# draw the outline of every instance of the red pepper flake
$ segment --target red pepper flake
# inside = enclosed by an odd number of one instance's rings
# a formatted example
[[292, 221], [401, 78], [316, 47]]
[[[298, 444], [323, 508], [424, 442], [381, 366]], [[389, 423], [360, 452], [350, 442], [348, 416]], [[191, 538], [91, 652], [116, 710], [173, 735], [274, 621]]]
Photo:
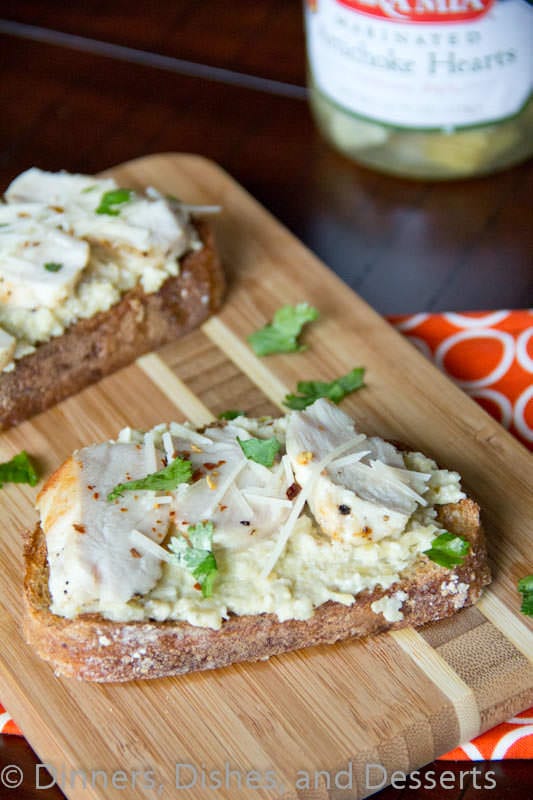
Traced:
[[82, 534], [86, 533], [86, 529], [85, 525], [76, 523], [73, 523], [73, 527], [78, 533]]
[[192, 473], [191, 480], [191, 482], [194, 483], [201, 479], [204, 475], [204, 471], [198, 468]]
[[212, 470], [216, 469], [226, 463], [224, 459], [220, 460], [216, 463], [210, 462], [206, 462], [202, 465], [208, 470]]
[[125, 511], [126, 513], [128, 509], [124, 507], [122, 507], [121, 506], [120, 511], [124, 513]]
[[96, 500], [98, 500], [100, 496], [100, 493], [98, 492], [94, 492], [93, 497]]
[[141, 558], [141, 554], [139, 552], [136, 548], [131, 548], [130, 551], [131, 556], [136, 559]]
[[87, 489], [90, 491], [93, 491], [95, 487], [94, 485], [87, 485]]
[[174, 517], [176, 516], [176, 512], [175, 510], [171, 510], [169, 513], [169, 517], [173, 518]]
[[161, 461], [163, 466], [166, 467], [168, 464], [168, 460], [166, 456], [162, 456]]
[[219, 508], [220, 512], [226, 511], [225, 510], [229, 507], [226, 505], [219, 504]]
[[290, 485], [286, 491], [286, 495], [289, 500], [292, 500], [297, 497], [300, 492], [302, 487], [299, 483], [295, 481]]
[[197, 590], [201, 590], [201, 584], [198, 582], [196, 582], [193, 588]]

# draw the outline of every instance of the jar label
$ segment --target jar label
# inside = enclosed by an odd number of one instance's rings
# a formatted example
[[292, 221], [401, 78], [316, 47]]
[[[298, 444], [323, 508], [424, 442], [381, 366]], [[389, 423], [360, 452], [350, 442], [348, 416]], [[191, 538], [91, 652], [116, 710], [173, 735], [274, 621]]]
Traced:
[[342, 108], [360, 117], [396, 127], [422, 130], [463, 128], [498, 121], [517, 114], [529, 99], [533, 85], [533, 7], [525, 0], [307, 0], [306, 15], [308, 56], [315, 84], [319, 91]]

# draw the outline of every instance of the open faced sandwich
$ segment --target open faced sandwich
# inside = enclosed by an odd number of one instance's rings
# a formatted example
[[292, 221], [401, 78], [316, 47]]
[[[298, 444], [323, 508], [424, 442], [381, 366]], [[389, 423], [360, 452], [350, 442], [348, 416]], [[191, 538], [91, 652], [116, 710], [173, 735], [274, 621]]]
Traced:
[[41, 522], [28, 538], [25, 553], [26, 636], [41, 657], [52, 662], [58, 674], [96, 681], [116, 681], [163, 676], [262, 659], [291, 650], [437, 620], [475, 602], [490, 579], [478, 506], [462, 492], [458, 473], [438, 468], [432, 459], [358, 432], [352, 419], [326, 399], [319, 399], [307, 408], [278, 419], [238, 417], [229, 421], [218, 421], [198, 430], [188, 424], [162, 424], [145, 433], [127, 428], [114, 440], [76, 451], [48, 480], [37, 499]]
[[7, 428], [47, 408], [147, 352], [182, 335], [199, 324], [221, 304], [224, 281], [210, 228], [200, 215], [210, 208], [188, 206], [149, 188], [144, 194], [118, 186], [112, 178], [101, 179], [90, 176], [45, 172], [33, 167], [19, 176], [10, 184], [0, 205], [0, 429]]

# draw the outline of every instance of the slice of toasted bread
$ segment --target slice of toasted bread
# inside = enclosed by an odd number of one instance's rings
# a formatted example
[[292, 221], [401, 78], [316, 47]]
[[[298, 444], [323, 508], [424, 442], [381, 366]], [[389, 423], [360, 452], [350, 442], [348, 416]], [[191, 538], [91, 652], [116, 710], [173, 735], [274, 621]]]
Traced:
[[[412, 625], [417, 627], [449, 616], [477, 601], [483, 588], [490, 580], [483, 533], [477, 504], [470, 498], [439, 507], [439, 521], [452, 533], [466, 537], [471, 542], [470, 550], [462, 565], [451, 570], [438, 566], [425, 556], [399, 581], [385, 591], [377, 589], [360, 593], [351, 606], [329, 601], [317, 607], [310, 619], [280, 622], [274, 614], [231, 616], [224, 621], [220, 630], [195, 626], [182, 622], [114, 622], [95, 614], [85, 614], [71, 620], [50, 613], [46, 540], [39, 526], [27, 536], [25, 551], [25, 594], [26, 606], [25, 633], [28, 641], [42, 658], [52, 663], [58, 675], [100, 682], [113, 682], [175, 675], [197, 670], [217, 668], [243, 661], [263, 660], [278, 654], [306, 647], [377, 634], [384, 631]], [[403, 620], [391, 623], [371, 608], [372, 603], [401, 590], [407, 595], [402, 607]]]
[[147, 294], [139, 286], [127, 292], [118, 303], [106, 311], [71, 325], [64, 334], [38, 346], [35, 352], [20, 359], [12, 371], [0, 373], [0, 430], [11, 427], [46, 409], [131, 362], [146, 352], [153, 350], [185, 334], [200, 324], [220, 307], [224, 290], [224, 275], [215, 247], [212, 231], [206, 221], [198, 220], [195, 224], [204, 246], [199, 250], [189, 252], [181, 261], [179, 276], [168, 278], [158, 292]]

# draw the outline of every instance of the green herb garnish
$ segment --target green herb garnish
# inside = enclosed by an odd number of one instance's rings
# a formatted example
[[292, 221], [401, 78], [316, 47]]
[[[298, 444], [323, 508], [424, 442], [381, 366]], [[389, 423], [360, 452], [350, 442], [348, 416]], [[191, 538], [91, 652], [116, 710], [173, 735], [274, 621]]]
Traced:
[[363, 387], [365, 369], [362, 367], [357, 367], [344, 376], [330, 382], [314, 381], [300, 381], [297, 385], [297, 390], [298, 394], [288, 394], [283, 401], [284, 405], [294, 410], [302, 410], [320, 398], [326, 398], [337, 404], [347, 395]]
[[430, 549], [424, 552], [432, 561], [445, 568], [451, 568], [461, 565], [469, 551], [470, 547], [470, 542], [465, 538], [446, 531], [437, 536], [432, 542]]
[[305, 346], [298, 343], [297, 338], [301, 332], [304, 325], [317, 319], [319, 315], [318, 310], [307, 303], [301, 303], [295, 306], [286, 305], [276, 311], [272, 322], [248, 336], [248, 340], [255, 353], [260, 356], [276, 353], [286, 353], [304, 350]]
[[281, 446], [280, 442], [274, 437], [267, 439], [260, 439], [252, 437], [244, 440], [237, 437], [237, 440], [244, 454], [248, 459], [267, 467], [272, 467], [275, 458]]
[[96, 183], [81, 190], [81, 193], [85, 194], [95, 190], [97, 187]]
[[213, 585], [218, 569], [216, 559], [212, 551], [212, 543], [214, 527], [213, 523], [209, 521], [196, 524], [188, 527], [186, 536], [172, 537], [169, 544], [169, 549], [175, 556], [179, 564], [184, 566], [189, 570], [200, 585], [203, 597], [212, 597]]
[[246, 416], [246, 412], [241, 410], [236, 410], [230, 409], [232, 410], [227, 410], [222, 412], [218, 414], [218, 419], [231, 421], [235, 419], [240, 416]]
[[190, 461], [178, 457], [172, 461], [169, 465], [162, 469], [143, 478], [119, 484], [108, 494], [107, 499], [108, 502], [112, 501], [123, 495], [125, 491], [139, 490], [166, 491], [175, 489], [179, 484], [188, 482], [192, 475], [192, 465]]
[[34, 487], [37, 484], [39, 479], [36, 471], [26, 451], [23, 450], [9, 461], [0, 464], [0, 488], [6, 483], [24, 483]]
[[533, 575], [528, 575], [518, 581], [518, 590], [522, 596], [521, 612], [528, 616], [533, 616]]
[[44, 269], [50, 272], [51, 272], [55, 273], [59, 271], [63, 268], [63, 264], [62, 263], [54, 262], [48, 262], [44, 264]]
[[133, 195], [133, 191], [129, 189], [115, 189], [104, 193], [97, 208], [95, 209], [95, 213], [100, 214], [104, 214], [112, 216], [118, 216], [121, 210], [117, 207], [129, 201]]

